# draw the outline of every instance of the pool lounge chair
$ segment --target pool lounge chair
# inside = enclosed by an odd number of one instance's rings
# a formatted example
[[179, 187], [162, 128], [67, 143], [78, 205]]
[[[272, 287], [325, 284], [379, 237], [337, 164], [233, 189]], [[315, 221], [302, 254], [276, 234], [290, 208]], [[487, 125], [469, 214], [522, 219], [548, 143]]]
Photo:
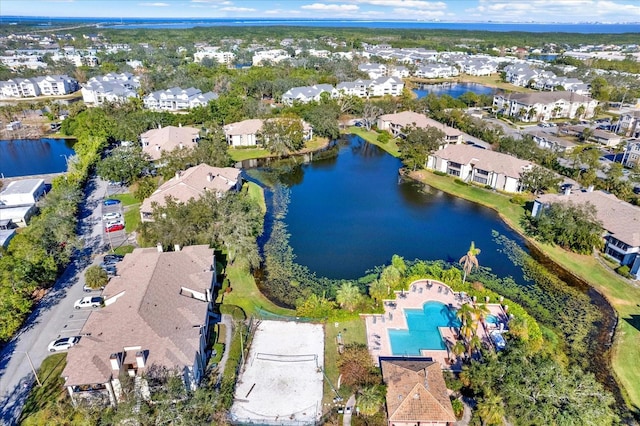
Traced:
[[373, 324], [376, 324], [376, 316], [373, 316], [372, 319]]
[[384, 323], [385, 323], [385, 316], [383, 316], [385, 315], [381, 316], [381, 322]]
[[443, 288], [441, 287], [443, 286], [438, 286], [438, 293], [442, 293]]
[[423, 290], [423, 288], [421, 287], [418, 288], [418, 293], [422, 294]]

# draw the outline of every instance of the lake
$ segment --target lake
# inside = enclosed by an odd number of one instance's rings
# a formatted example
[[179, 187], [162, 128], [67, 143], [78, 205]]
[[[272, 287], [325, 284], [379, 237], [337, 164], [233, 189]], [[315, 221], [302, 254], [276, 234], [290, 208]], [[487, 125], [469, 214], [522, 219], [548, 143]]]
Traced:
[[421, 89], [414, 89], [413, 91], [419, 99], [431, 93], [439, 96], [446, 95], [456, 98], [467, 92], [472, 92], [478, 95], [494, 95], [496, 92], [496, 88], [485, 86], [481, 84], [473, 83], [443, 83], [439, 84], [424, 84]]
[[0, 176], [11, 177], [62, 172], [67, 170], [67, 158], [75, 154], [73, 147], [74, 140], [58, 139], [38, 139], [36, 140], [0, 140]]
[[398, 254], [408, 259], [445, 260], [456, 263], [466, 252], [472, 240], [482, 251], [478, 258], [481, 265], [489, 267], [499, 276], [512, 276], [519, 282], [523, 282], [521, 269], [515, 266], [500, 253], [500, 247], [492, 238], [492, 229], [523, 244], [522, 238], [505, 226], [494, 211], [409, 180], [401, 180], [398, 173], [401, 162], [377, 147], [352, 134], [345, 143], [341, 143], [338, 156], [293, 167], [279, 179], [288, 183], [290, 190], [290, 202], [285, 220], [297, 263], [304, 265], [320, 276], [350, 279], [363, 276], [366, 271], [376, 266], [390, 263], [391, 255]]

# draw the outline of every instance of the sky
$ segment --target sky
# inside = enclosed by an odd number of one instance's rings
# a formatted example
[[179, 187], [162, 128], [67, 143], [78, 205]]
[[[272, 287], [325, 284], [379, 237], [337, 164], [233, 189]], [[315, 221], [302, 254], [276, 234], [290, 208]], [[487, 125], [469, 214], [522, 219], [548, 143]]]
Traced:
[[387, 20], [395, 19], [410, 20], [434, 20], [448, 22], [482, 22], [491, 21], [514, 22], [640, 22], [640, 0], [252, 0], [35, 0], [0, 0], [0, 17], [9, 15], [54, 17], [143, 18], [237, 18], [354, 19]]

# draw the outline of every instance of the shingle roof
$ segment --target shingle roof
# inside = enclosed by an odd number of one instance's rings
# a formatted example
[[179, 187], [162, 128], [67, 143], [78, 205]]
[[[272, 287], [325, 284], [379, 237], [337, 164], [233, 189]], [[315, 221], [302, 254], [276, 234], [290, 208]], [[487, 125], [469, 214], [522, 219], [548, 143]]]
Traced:
[[141, 212], [152, 212], [152, 204], [156, 203], [160, 206], [166, 205], [166, 197], [171, 197], [180, 202], [185, 203], [191, 199], [198, 199], [203, 195], [205, 190], [209, 190], [222, 193], [230, 190], [237, 184], [241, 171], [234, 168], [223, 168], [213, 167], [203, 163], [197, 166], [192, 167], [183, 172], [178, 176], [172, 178], [162, 185], [149, 197], [144, 200], [140, 208]]
[[236, 135], [241, 135], [254, 134], [258, 133], [261, 129], [263, 124], [263, 120], [259, 119], [250, 119], [239, 122], [233, 123], [224, 126], [224, 130], [225, 134], [229, 136]]
[[580, 95], [573, 92], [565, 91], [552, 91], [548, 92], [523, 93], [511, 94], [505, 97], [523, 104], [530, 105], [538, 103], [547, 104], [562, 100], [574, 102], [590, 102], [594, 100], [586, 96]]
[[424, 423], [435, 422], [455, 422], [456, 420], [439, 364], [431, 361], [396, 359], [388, 358], [381, 361], [383, 380], [387, 387], [386, 404], [389, 423], [398, 422]]
[[590, 202], [595, 207], [597, 212], [596, 216], [602, 223], [604, 228], [617, 239], [633, 247], [640, 247], [640, 207], [634, 206], [617, 198], [612, 194], [606, 193], [602, 191], [573, 191], [569, 195], [549, 194], [543, 194], [536, 199], [543, 204], [548, 204], [554, 202], [573, 202], [579, 204]]
[[[113, 277], [105, 288], [103, 295], [107, 301], [115, 296], [120, 295], [113, 303], [91, 312], [81, 332], [83, 338], [67, 353], [67, 364], [62, 374], [68, 386], [106, 383], [114, 373], [110, 366], [109, 359], [111, 354], [124, 352], [124, 348], [138, 346], [147, 353], [146, 365], [164, 366], [168, 368], [192, 366], [200, 346], [200, 328], [207, 320], [209, 303], [181, 295], [180, 290], [184, 287], [204, 293], [211, 288], [213, 280], [212, 263], [214, 259], [212, 249], [205, 245], [185, 247], [180, 251], [159, 253], [156, 248], [137, 249], [127, 255], [118, 266], [119, 276]], [[133, 363], [128, 355], [123, 363]]]
[[153, 160], [159, 159], [161, 155], [161, 151], [171, 151], [176, 148], [181, 144], [186, 147], [195, 147], [195, 141], [199, 135], [199, 130], [192, 127], [183, 127], [168, 126], [158, 129], [152, 129], [140, 135], [142, 140], [147, 142], [147, 145], [143, 144], [143, 151], [149, 154]]
[[410, 111], [405, 111], [395, 114], [387, 114], [380, 116], [381, 120], [390, 122], [396, 125], [403, 127], [414, 125], [419, 128], [435, 127], [444, 132], [448, 136], [456, 137], [461, 135], [461, 131], [427, 117], [425, 115]]
[[520, 179], [520, 173], [532, 166], [531, 162], [525, 161], [509, 155], [485, 149], [478, 148], [470, 145], [448, 145], [448, 146], [433, 153], [432, 155], [438, 157], [461, 164], [473, 164], [475, 169], [481, 169], [487, 171], [492, 171], [510, 177]]

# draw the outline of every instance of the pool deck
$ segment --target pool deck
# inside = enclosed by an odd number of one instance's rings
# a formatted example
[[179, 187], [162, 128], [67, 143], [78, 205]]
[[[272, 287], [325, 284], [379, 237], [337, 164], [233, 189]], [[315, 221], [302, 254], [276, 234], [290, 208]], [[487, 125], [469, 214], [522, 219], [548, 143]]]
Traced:
[[[455, 292], [445, 284], [438, 281], [425, 279], [416, 281], [411, 284], [409, 290], [396, 292], [396, 300], [384, 300], [384, 314], [363, 314], [367, 331], [368, 347], [374, 363], [377, 365], [379, 356], [393, 356], [389, 335], [387, 329], [408, 329], [404, 313], [404, 309], [422, 309], [425, 302], [438, 301], [454, 309], [459, 309], [463, 303], [474, 303], [466, 294]], [[448, 349], [441, 350], [421, 350], [421, 356], [429, 357], [438, 362], [444, 370], [460, 371], [462, 365], [460, 360], [450, 361]], [[478, 323], [477, 333], [484, 345], [491, 345], [490, 332], [500, 326], [487, 323], [487, 324]], [[508, 317], [501, 304], [485, 303], [490, 313], [498, 318], [500, 324], [506, 324]], [[457, 331], [452, 327], [438, 327], [446, 346], [452, 346], [457, 340]]]

